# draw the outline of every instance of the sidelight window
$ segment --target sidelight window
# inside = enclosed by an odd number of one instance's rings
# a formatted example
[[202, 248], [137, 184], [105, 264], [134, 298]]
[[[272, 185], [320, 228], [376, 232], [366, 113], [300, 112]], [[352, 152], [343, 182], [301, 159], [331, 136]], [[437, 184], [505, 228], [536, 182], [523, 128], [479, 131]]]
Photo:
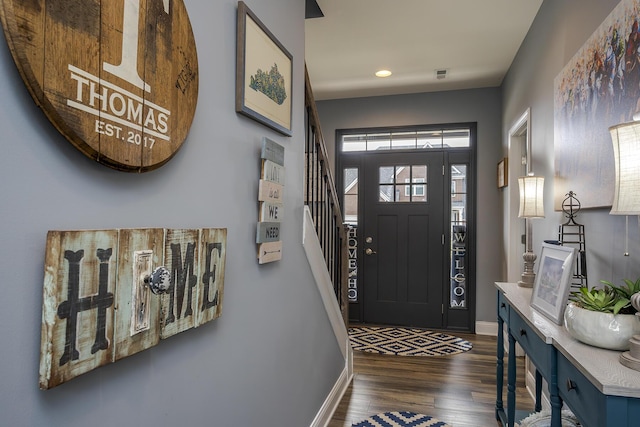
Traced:
[[450, 240], [451, 243], [450, 252], [450, 308], [467, 308], [467, 292], [468, 260], [467, 251], [468, 247], [467, 230], [467, 165], [463, 164], [455, 164], [450, 166], [451, 192]]

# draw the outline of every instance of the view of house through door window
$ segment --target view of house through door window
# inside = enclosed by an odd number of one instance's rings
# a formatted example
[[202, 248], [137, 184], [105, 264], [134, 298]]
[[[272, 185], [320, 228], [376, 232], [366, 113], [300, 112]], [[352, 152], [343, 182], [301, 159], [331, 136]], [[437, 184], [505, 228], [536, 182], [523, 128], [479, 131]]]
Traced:
[[475, 317], [474, 252], [471, 244], [474, 240], [474, 195], [475, 123], [458, 125], [421, 126], [412, 128], [340, 130], [337, 136], [337, 165], [338, 187], [342, 192], [342, 209], [348, 228], [349, 280], [350, 321], [357, 322], [474, 331]]

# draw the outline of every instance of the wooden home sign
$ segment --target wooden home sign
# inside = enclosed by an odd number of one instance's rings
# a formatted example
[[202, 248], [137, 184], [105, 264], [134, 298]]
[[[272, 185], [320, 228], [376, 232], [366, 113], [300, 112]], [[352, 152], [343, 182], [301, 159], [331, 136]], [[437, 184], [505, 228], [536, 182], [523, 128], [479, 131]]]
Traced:
[[[163, 339], [211, 321], [221, 315], [225, 270], [227, 229], [115, 229], [83, 231], [49, 231], [47, 238], [44, 281], [39, 379], [40, 388], [47, 389], [57, 386], [82, 374], [156, 345]], [[153, 281], [159, 277], [160, 283]]]
[[56, 128], [81, 152], [100, 163], [121, 171], [144, 172], [158, 168], [172, 158], [185, 141], [195, 113], [198, 91], [198, 65], [195, 41], [187, 12], [182, 0], [28, 0], [0, 0], [0, 16], [9, 48], [19, 71], [33, 98]]

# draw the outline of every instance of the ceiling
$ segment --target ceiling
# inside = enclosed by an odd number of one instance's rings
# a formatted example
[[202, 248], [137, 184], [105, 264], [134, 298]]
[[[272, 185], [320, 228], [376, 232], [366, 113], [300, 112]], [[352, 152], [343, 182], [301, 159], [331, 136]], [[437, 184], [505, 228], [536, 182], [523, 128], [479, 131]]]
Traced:
[[[315, 99], [319, 100], [492, 87], [500, 85], [541, 5], [543, 0], [315, 0], [325, 16], [305, 20], [305, 59]], [[388, 69], [394, 74], [384, 78], [375, 77], [374, 73], [381, 69]], [[446, 70], [446, 77], [438, 80], [437, 71]]]

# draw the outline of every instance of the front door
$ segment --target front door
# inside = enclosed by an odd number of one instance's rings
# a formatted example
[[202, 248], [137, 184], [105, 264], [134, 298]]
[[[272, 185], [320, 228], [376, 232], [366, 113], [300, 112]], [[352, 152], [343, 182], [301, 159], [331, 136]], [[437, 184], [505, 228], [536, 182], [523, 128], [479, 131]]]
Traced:
[[359, 234], [364, 252], [362, 268], [364, 313], [364, 321], [368, 323], [389, 324], [434, 328], [441, 328], [443, 324], [443, 291], [445, 282], [444, 243], [445, 212], [449, 209], [444, 199], [443, 152], [375, 152], [363, 154], [362, 162], [364, 175], [361, 182], [364, 199], [362, 214], [363, 228]]
[[354, 322], [474, 331], [475, 321], [475, 173], [476, 123], [465, 124], [427, 125], [399, 128], [378, 128], [339, 130], [336, 137], [338, 184], [342, 191], [342, 210], [347, 227], [349, 320]]

